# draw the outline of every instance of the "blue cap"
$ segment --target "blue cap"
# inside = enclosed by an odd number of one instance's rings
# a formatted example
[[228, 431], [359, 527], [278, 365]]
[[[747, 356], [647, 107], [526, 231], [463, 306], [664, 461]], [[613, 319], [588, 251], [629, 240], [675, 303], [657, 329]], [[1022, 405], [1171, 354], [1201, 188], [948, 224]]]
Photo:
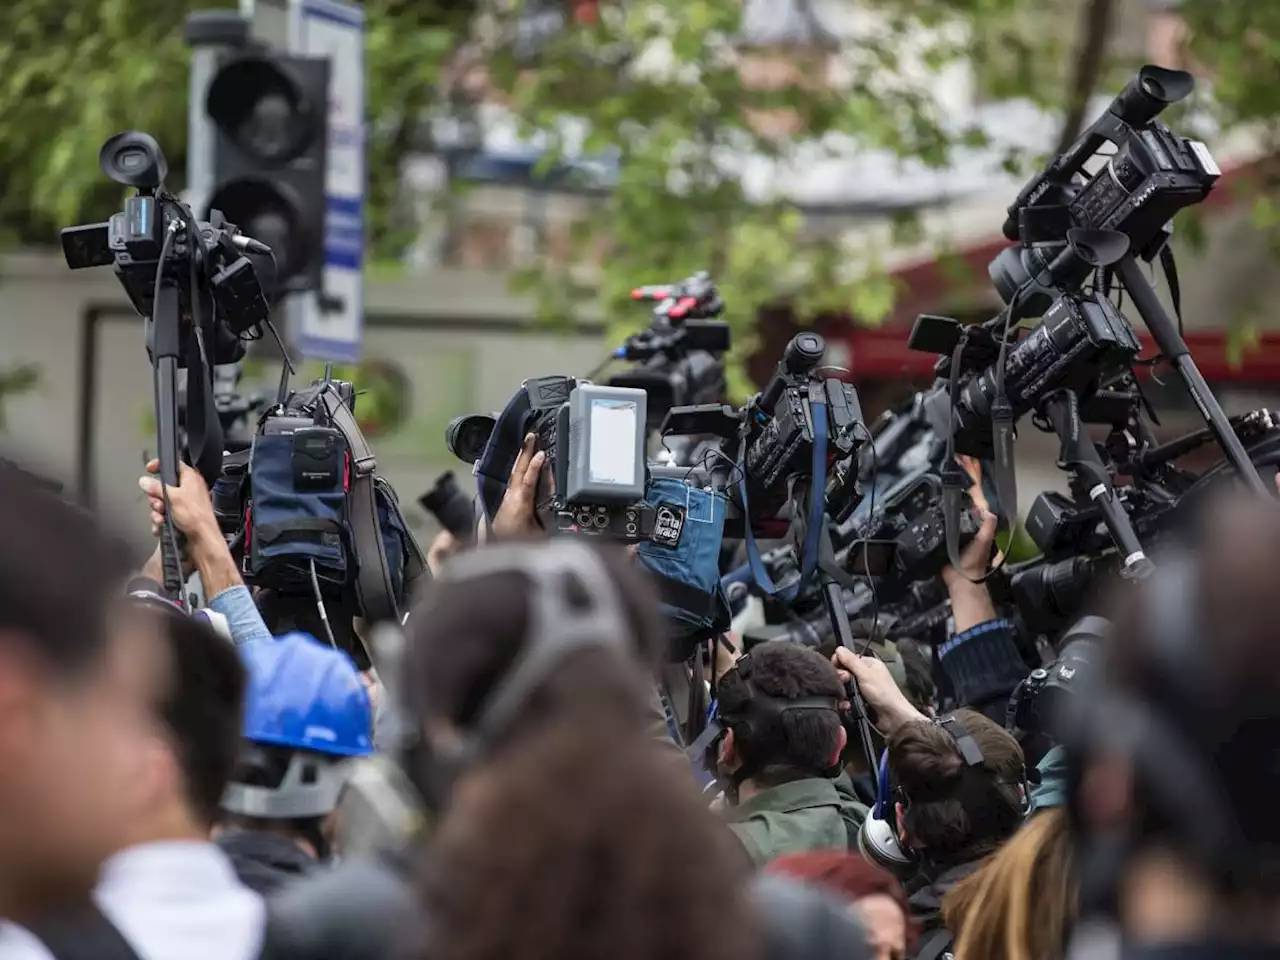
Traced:
[[245, 644], [240, 650], [248, 675], [243, 732], [243, 738], [258, 743], [339, 756], [365, 756], [372, 753], [372, 711], [369, 695], [352, 660], [343, 652], [322, 644], [306, 634], [294, 632], [270, 642]]

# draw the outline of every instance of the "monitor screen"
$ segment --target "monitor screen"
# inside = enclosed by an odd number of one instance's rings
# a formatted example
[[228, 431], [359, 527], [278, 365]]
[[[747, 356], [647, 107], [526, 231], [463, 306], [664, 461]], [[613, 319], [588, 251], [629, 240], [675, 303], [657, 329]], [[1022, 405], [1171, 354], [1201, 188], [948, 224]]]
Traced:
[[637, 466], [637, 432], [644, 427], [638, 423], [638, 410], [636, 401], [599, 398], [591, 400], [590, 435], [590, 450], [588, 470], [590, 483], [629, 485], [634, 483]]

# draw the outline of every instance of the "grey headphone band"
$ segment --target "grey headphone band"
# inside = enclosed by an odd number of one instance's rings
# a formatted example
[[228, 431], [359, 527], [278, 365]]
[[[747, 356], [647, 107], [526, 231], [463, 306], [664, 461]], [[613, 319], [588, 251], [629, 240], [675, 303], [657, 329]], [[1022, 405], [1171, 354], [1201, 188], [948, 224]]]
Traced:
[[[507, 545], [473, 551], [453, 559], [436, 583], [451, 583], [506, 572], [517, 572], [529, 578], [528, 604], [530, 612], [522, 651], [487, 698], [476, 725], [476, 735], [483, 741], [503, 734], [528, 698], [547, 678], [568, 653], [593, 647], [611, 648], [625, 654], [633, 640], [619, 593], [597, 553], [581, 542], [565, 539], [539, 545]], [[589, 602], [582, 609], [568, 602], [568, 578], [580, 580]]]
[[934, 719], [934, 724], [942, 729], [952, 738], [967, 766], [972, 767], [980, 767], [984, 765], [985, 759], [979, 746], [964, 722], [952, 713]]

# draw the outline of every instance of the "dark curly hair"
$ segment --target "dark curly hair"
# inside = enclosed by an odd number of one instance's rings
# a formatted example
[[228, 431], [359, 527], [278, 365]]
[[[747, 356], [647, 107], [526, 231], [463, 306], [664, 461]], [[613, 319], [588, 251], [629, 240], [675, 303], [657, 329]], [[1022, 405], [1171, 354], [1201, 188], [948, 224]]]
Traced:
[[[457, 786], [431, 849], [421, 889], [431, 925], [431, 960], [627, 960], [751, 960], [758, 944], [748, 904], [748, 868], [734, 839], [703, 804], [686, 766], [673, 762], [645, 732], [646, 704], [654, 690], [646, 672], [667, 642], [655, 598], [642, 576], [623, 556], [601, 551], [599, 558], [619, 596], [634, 643], [634, 658], [615, 648], [588, 648], [569, 654], [523, 706], [517, 724]], [[523, 649], [529, 618], [529, 578], [514, 571], [446, 584], [411, 618], [413, 675], [435, 717], [465, 729], [477, 721], [487, 697]], [[570, 579], [569, 598], [588, 602], [585, 585]]]
[[970, 709], [961, 709], [952, 715], [963, 724], [984, 756], [981, 766], [968, 767], [953, 736], [938, 723], [922, 720], [902, 724], [888, 739], [888, 763], [897, 794], [906, 805], [903, 820], [908, 835], [921, 846], [924, 857], [939, 865], [955, 865], [982, 858], [1013, 834], [1021, 823], [1026, 776], [1024, 757], [1016, 739], [999, 725]]
[[842, 724], [836, 710], [788, 710], [755, 719], [750, 725], [738, 719], [747, 709], [752, 695], [742, 674], [748, 668], [750, 683], [766, 696], [787, 700], [821, 697], [837, 702], [845, 698], [845, 690], [832, 664], [813, 649], [775, 639], [752, 648], [751, 653], [719, 680], [716, 692], [721, 718], [734, 733], [735, 747], [751, 777], [770, 786], [801, 776], [822, 776], [828, 774], [840, 742]]

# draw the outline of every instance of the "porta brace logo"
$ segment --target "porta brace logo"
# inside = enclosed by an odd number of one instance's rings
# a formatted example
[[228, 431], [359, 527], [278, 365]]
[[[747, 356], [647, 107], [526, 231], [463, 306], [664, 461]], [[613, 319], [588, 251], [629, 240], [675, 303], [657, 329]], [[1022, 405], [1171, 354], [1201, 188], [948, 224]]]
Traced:
[[666, 505], [662, 505], [657, 509], [653, 533], [651, 538], [654, 543], [667, 547], [674, 548], [679, 545], [685, 521], [685, 512], [683, 508]]

